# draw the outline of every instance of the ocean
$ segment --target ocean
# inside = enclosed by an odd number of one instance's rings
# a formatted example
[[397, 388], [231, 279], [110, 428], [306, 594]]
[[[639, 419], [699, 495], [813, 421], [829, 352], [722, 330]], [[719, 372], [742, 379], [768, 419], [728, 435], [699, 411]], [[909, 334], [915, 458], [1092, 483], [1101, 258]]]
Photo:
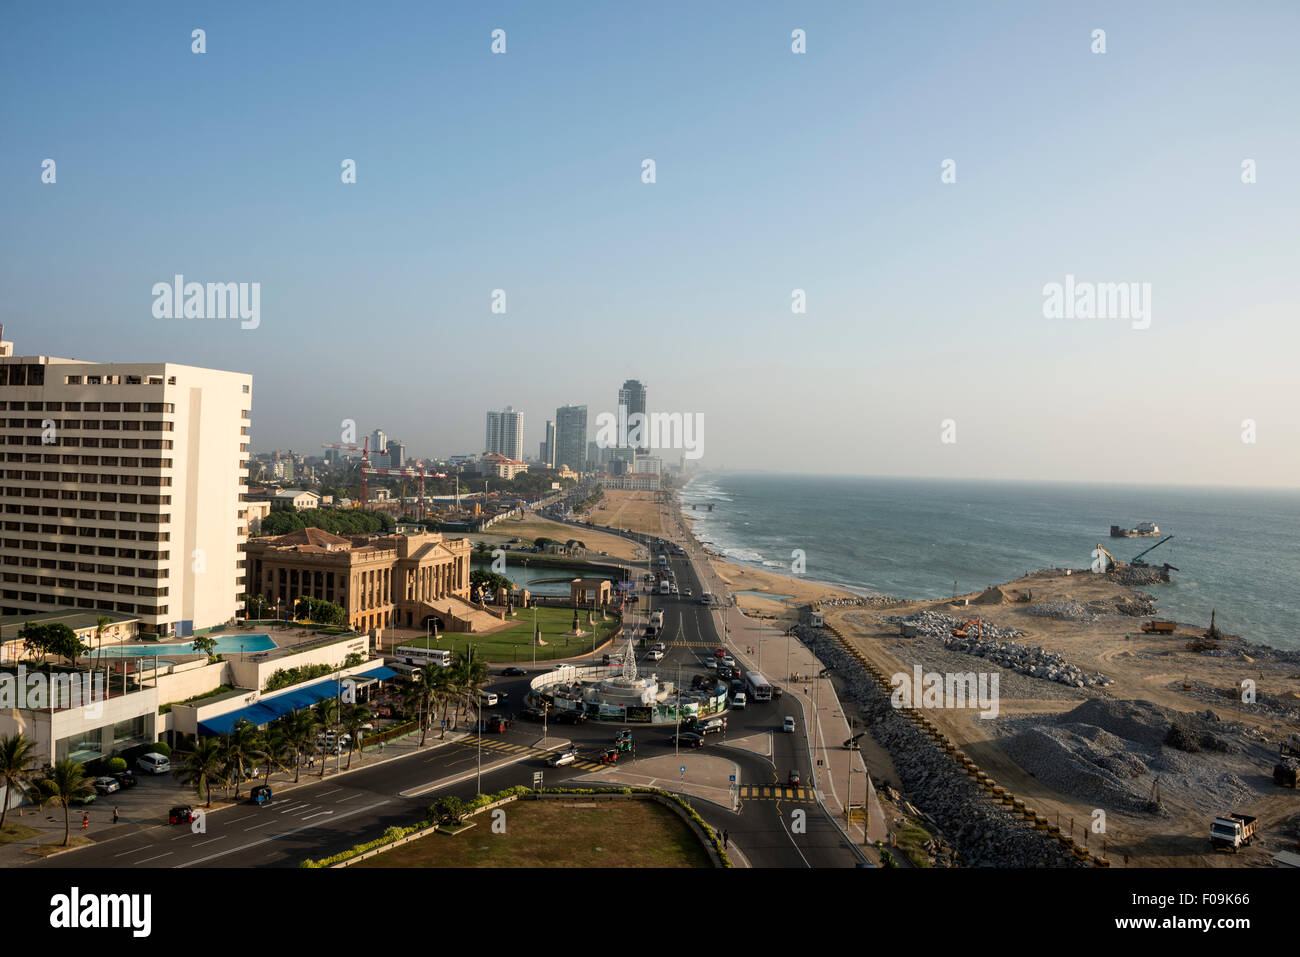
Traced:
[[1109, 538], [1112, 523], [1129, 529], [1148, 519], [1173, 538], [1146, 557], [1149, 562], [1177, 566], [1170, 583], [1143, 588], [1158, 599], [1159, 615], [1207, 628], [1214, 608], [1220, 629], [1250, 641], [1287, 649], [1300, 649], [1296, 596], [1300, 585], [1300, 491], [780, 475], [767, 473], [709, 472], [692, 478], [678, 496], [700, 539], [735, 562], [789, 575], [801, 550], [805, 577], [861, 591], [914, 599], [949, 597], [986, 588], [1047, 566], [1088, 568], [1098, 542], [1125, 563], [1160, 538]]

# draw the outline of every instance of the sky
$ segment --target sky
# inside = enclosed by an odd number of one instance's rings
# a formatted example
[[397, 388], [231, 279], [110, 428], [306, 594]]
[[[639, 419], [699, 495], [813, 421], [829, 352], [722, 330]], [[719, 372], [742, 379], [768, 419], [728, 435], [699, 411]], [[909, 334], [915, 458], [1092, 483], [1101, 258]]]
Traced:
[[[351, 418], [362, 435], [379, 426], [418, 456], [482, 452], [487, 409], [522, 409], [530, 456], [559, 404], [587, 404], [592, 432], [627, 377], [646, 383], [650, 409], [704, 418], [703, 466], [844, 474], [1294, 486], [1300, 473], [1300, 338], [1296, 290], [1300, 177], [1298, 6], [1293, 3], [1013, 3], [396, 3], [322, 4], [4, 5], [0, 22], [0, 316], [17, 352], [114, 361], [171, 361], [253, 374], [253, 449], [317, 453]], [[153, 286], [180, 273], [190, 282], [260, 282], [260, 322], [155, 318]], [[1146, 317], [1046, 317], [1044, 288], [1068, 280], [1150, 288]], [[192, 30], [205, 30], [206, 53], [192, 53]], [[356, 183], [340, 181], [345, 159], [356, 161]], [[43, 160], [55, 160], [56, 182], [42, 182]], [[804, 30], [806, 53], [792, 52], [793, 30]], [[496, 29], [505, 31], [505, 53], [491, 52]]]

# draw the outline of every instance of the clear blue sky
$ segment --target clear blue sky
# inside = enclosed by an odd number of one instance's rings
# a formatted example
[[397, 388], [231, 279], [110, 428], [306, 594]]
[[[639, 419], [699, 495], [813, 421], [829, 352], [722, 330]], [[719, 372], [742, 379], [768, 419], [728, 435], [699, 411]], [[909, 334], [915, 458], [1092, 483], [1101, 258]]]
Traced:
[[[0, 16], [0, 317], [20, 353], [202, 364], [254, 374], [254, 448], [316, 449], [347, 417], [405, 440], [414, 454], [480, 451], [487, 408], [522, 408], [530, 454], [559, 403], [611, 409], [623, 378], [646, 382], [652, 409], [704, 413], [706, 464], [818, 472], [1294, 485], [1300, 464], [1296, 214], [1300, 206], [1296, 3], [998, 4], [532, 4], [83, 4], [56, 10], [10, 4]], [[1070, 273], [1085, 281], [1152, 283], [1152, 328], [1134, 331], [1125, 320], [1045, 320], [1041, 287]], [[151, 287], [178, 272], [195, 281], [260, 281], [262, 324], [153, 318]], [[807, 290], [808, 315], [790, 313], [792, 289]], [[489, 312], [492, 289], [507, 290], [507, 315]], [[1242, 159], [1258, 162], [1258, 184], [1240, 183]], [[507, 30], [507, 54], [490, 54], [492, 29]], [[790, 53], [792, 29], [807, 31], [807, 55]], [[1107, 30], [1107, 54], [1090, 53], [1092, 29]], [[1239, 441], [1244, 418], [1257, 420], [1258, 444]], [[192, 29], [206, 29], [207, 54], [190, 53]], [[340, 183], [342, 159], [357, 161], [358, 183]], [[957, 184], [939, 182], [943, 159], [957, 160]], [[944, 418], [957, 420], [957, 444], [939, 442]], [[44, 158], [57, 160], [57, 184], [40, 183]], [[642, 159], [657, 161], [657, 184], [640, 182]]]

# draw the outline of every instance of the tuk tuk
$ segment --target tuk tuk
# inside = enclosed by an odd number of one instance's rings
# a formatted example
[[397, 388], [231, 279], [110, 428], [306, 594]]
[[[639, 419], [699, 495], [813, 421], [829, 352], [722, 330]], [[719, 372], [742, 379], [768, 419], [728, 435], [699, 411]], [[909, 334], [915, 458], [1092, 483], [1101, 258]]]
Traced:
[[617, 734], [615, 740], [616, 743], [626, 740], [631, 741], [632, 733], [630, 729], [621, 729]]
[[272, 787], [266, 785], [259, 785], [251, 789], [250, 796], [250, 803], [260, 806], [270, 803], [273, 795]]
[[193, 811], [191, 806], [187, 805], [181, 805], [170, 808], [168, 815], [168, 820], [169, 824], [182, 824], [191, 823], [193, 819]]
[[616, 745], [616, 751], [622, 753], [630, 753], [634, 752], [634, 745], [632, 739], [630, 738], [620, 738]]
[[611, 748], [604, 751], [600, 760], [602, 764], [617, 764], [619, 750]]

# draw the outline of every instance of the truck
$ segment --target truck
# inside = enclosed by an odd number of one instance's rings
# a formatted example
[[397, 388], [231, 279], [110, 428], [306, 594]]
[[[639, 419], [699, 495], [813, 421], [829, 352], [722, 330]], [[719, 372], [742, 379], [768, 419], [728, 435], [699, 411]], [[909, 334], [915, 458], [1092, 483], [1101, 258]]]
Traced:
[[1143, 623], [1141, 630], [1145, 633], [1170, 634], [1175, 633], [1177, 625], [1175, 621], [1159, 620], [1153, 620]]
[[1230, 813], [1213, 819], [1210, 830], [1210, 841], [1214, 849], [1224, 848], [1229, 849], [1235, 853], [1241, 846], [1251, 844], [1255, 836], [1258, 821], [1257, 817], [1234, 813]]
[[1284, 787], [1296, 788], [1300, 782], [1300, 761], [1293, 758], [1284, 758], [1273, 768], [1273, 780], [1276, 785]]
[[1291, 733], [1281, 745], [1280, 750], [1280, 757], [1284, 758], [1291, 757], [1300, 757], [1300, 734], [1295, 733]]

